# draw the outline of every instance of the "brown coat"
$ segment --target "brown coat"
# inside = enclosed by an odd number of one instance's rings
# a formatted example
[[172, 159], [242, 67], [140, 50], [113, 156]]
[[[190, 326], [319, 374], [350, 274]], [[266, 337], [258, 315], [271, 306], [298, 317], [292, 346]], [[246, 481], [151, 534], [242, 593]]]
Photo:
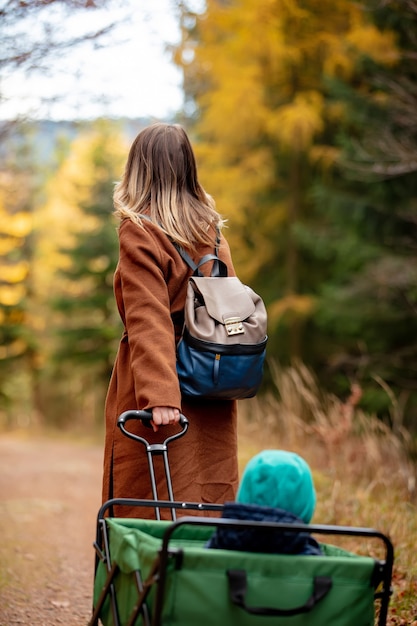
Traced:
[[[152, 498], [147, 457], [143, 445], [124, 436], [116, 426], [118, 416], [124, 411], [134, 409], [148, 409], [154, 406], [169, 406], [181, 409], [190, 422], [187, 435], [169, 445], [169, 459], [175, 500], [194, 502], [222, 502], [234, 499], [238, 481], [237, 456], [237, 408], [235, 402], [182, 402], [176, 371], [176, 344], [181, 332], [181, 322], [173, 324], [184, 308], [188, 278], [191, 272], [165, 234], [154, 224], [146, 221], [142, 229], [129, 220], [123, 220], [119, 232], [119, 260], [114, 279], [114, 288], [117, 305], [125, 328], [119, 347], [108, 391], [106, 403], [106, 430], [103, 484], [103, 500], [122, 497], [146, 499]], [[144, 437], [151, 443], [162, 441], [177, 428], [162, 426], [157, 433], [139, 423], [129, 421], [129, 429]], [[153, 512], [144, 509], [122, 507], [115, 510], [113, 514], [125, 517], [154, 517]], [[158, 499], [167, 499], [160, 456], [156, 461]], [[219, 255], [228, 265], [229, 275], [235, 275], [227, 241], [222, 237]], [[194, 257], [195, 261], [214, 250], [207, 247], [201, 247]]]

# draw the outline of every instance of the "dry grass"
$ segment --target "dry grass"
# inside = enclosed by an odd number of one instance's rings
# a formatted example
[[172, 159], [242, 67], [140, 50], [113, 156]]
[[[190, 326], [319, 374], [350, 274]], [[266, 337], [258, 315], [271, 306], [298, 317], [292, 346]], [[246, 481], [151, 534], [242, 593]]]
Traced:
[[301, 364], [285, 369], [274, 366], [274, 380], [277, 394], [242, 402], [240, 408], [240, 465], [242, 470], [249, 459], [262, 449], [277, 448], [295, 451], [305, 458], [313, 468], [318, 500], [313, 522], [319, 523], [376, 528], [389, 536], [394, 545], [395, 555], [394, 589], [388, 623], [398, 625], [417, 624], [417, 515], [416, 468], [409, 456], [409, 434], [397, 424], [395, 433], [374, 416], [365, 414], [358, 408], [361, 392], [359, 387], [353, 385], [350, 397], [345, 402], [320, 390], [312, 372]]

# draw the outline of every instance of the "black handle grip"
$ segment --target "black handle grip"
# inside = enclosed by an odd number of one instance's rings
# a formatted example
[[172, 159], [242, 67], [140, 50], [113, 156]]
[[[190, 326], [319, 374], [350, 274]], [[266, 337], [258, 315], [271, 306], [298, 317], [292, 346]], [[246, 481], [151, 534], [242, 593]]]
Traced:
[[[129, 420], [141, 420], [145, 426], [150, 427], [150, 423], [152, 419], [152, 411], [142, 410], [128, 410], [121, 414], [118, 419], [118, 425], [125, 424]], [[188, 422], [187, 418], [182, 414], [180, 414], [180, 420], [179, 422], [182, 427]]]
[[243, 609], [250, 614], [268, 616], [291, 616], [311, 611], [317, 603], [321, 601], [328, 593], [332, 586], [332, 581], [330, 577], [315, 577], [313, 581], [313, 592], [306, 602], [301, 606], [290, 609], [282, 609], [267, 607], [254, 607], [246, 605], [245, 598], [247, 590], [247, 579], [245, 570], [228, 570], [227, 573], [229, 581], [229, 590], [231, 601], [236, 605]]
[[[122, 413], [117, 420], [117, 425], [126, 436], [149, 446], [148, 442], [141, 437], [130, 432], [124, 425], [130, 420], [140, 420], [144, 426], [151, 428], [152, 411], [138, 410], [129, 410]], [[182, 413], [180, 415], [179, 425], [181, 426], [182, 430], [171, 436], [164, 442], [165, 444], [184, 435], [188, 428], [189, 423], [187, 418]]]
[[124, 426], [127, 421], [132, 420], [141, 420], [144, 426], [151, 427], [150, 422], [152, 419], [152, 411], [136, 410], [128, 410], [121, 414], [118, 419], [117, 424], [119, 427]]

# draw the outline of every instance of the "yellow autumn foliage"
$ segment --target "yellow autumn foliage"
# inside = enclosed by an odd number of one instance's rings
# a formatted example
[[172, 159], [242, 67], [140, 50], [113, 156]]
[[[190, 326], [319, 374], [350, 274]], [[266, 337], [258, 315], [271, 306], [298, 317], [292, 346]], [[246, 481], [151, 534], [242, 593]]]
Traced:
[[25, 342], [21, 339], [17, 339], [12, 342], [4, 346], [0, 346], [0, 360], [3, 360], [14, 357], [14, 358], [25, 353], [27, 346]]
[[29, 269], [29, 265], [26, 261], [22, 261], [14, 264], [1, 264], [1, 280], [7, 283], [11, 284], [23, 282], [26, 277], [27, 277]]
[[22, 240], [16, 240], [16, 238], [8, 236], [4, 236], [0, 236], [0, 257], [4, 257], [14, 250], [22, 245]]
[[5, 235], [17, 238], [24, 238], [30, 233], [33, 227], [33, 219], [31, 214], [27, 212], [21, 212], [13, 214], [8, 213], [0, 208], [0, 235]]
[[26, 288], [24, 284], [19, 283], [17, 284], [0, 284], [0, 305], [8, 307], [16, 306], [22, 301], [26, 294]]
[[288, 148], [295, 151], [305, 151], [312, 143], [315, 137], [324, 128], [323, 116], [324, 100], [323, 95], [316, 91], [297, 93], [292, 102], [277, 109], [276, 113], [271, 115], [268, 130], [274, 135], [284, 148]]
[[[28, 211], [31, 190], [31, 186], [27, 176], [21, 172], [16, 172], [4, 170], [0, 176], [0, 307], [17, 307], [27, 295], [26, 281], [29, 271], [29, 264], [23, 257], [26, 238], [33, 232], [33, 220], [32, 213]], [[12, 321], [8, 310], [8, 323], [19, 324], [16, 320]]]
[[321, 165], [324, 171], [328, 169], [337, 161], [340, 156], [340, 149], [333, 146], [314, 144], [311, 149], [309, 154], [311, 163], [317, 163]]
[[396, 46], [396, 35], [391, 31], [380, 32], [375, 26], [370, 24], [358, 23], [353, 31], [348, 33], [346, 39], [348, 43], [352, 45], [355, 50], [372, 58], [377, 62], [390, 67], [399, 61], [399, 52]]
[[273, 328], [284, 316], [289, 315], [299, 317], [308, 317], [314, 308], [315, 304], [315, 300], [312, 296], [290, 294], [280, 299], [275, 301], [268, 306], [268, 322]]
[[[286, 210], [284, 198], [292, 197], [299, 215], [309, 207], [300, 206], [302, 191], [300, 179], [303, 163], [318, 164], [323, 168], [331, 166], [338, 157], [338, 150], [325, 142], [326, 130], [344, 122], [346, 113], [343, 101], [328, 100], [325, 84], [328, 79], [350, 80], [357, 69], [358, 59], [365, 54], [378, 62], [390, 65], [398, 59], [395, 37], [391, 32], [380, 32], [371, 22], [371, 15], [364, 4], [343, 0], [239, 0], [231, 2], [207, 0], [203, 14], [194, 16], [195, 26], [187, 30], [185, 19], [181, 40], [174, 59], [183, 69], [185, 87], [196, 103], [198, 114], [194, 130], [198, 146], [198, 162], [203, 185], [215, 198], [219, 211], [230, 220], [231, 229], [228, 233], [239, 273], [248, 280], [261, 266], [272, 266], [276, 253], [275, 237], [287, 227], [292, 214]], [[372, 98], [378, 98], [378, 93], [373, 89]], [[288, 174], [291, 166], [293, 177]]]

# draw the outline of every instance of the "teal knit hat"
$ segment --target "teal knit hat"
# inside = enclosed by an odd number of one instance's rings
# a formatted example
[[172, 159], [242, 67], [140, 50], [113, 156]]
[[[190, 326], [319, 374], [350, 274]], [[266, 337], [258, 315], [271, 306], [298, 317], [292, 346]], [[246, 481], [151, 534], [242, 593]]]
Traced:
[[316, 506], [316, 495], [311, 471], [305, 460], [295, 453], [279, 450], [265, 450], [253, 457], [248, 463], [243, 474], [236, 498], [238, 502], [278, 508], [291, 512], [307, 524], [311, 521]]

